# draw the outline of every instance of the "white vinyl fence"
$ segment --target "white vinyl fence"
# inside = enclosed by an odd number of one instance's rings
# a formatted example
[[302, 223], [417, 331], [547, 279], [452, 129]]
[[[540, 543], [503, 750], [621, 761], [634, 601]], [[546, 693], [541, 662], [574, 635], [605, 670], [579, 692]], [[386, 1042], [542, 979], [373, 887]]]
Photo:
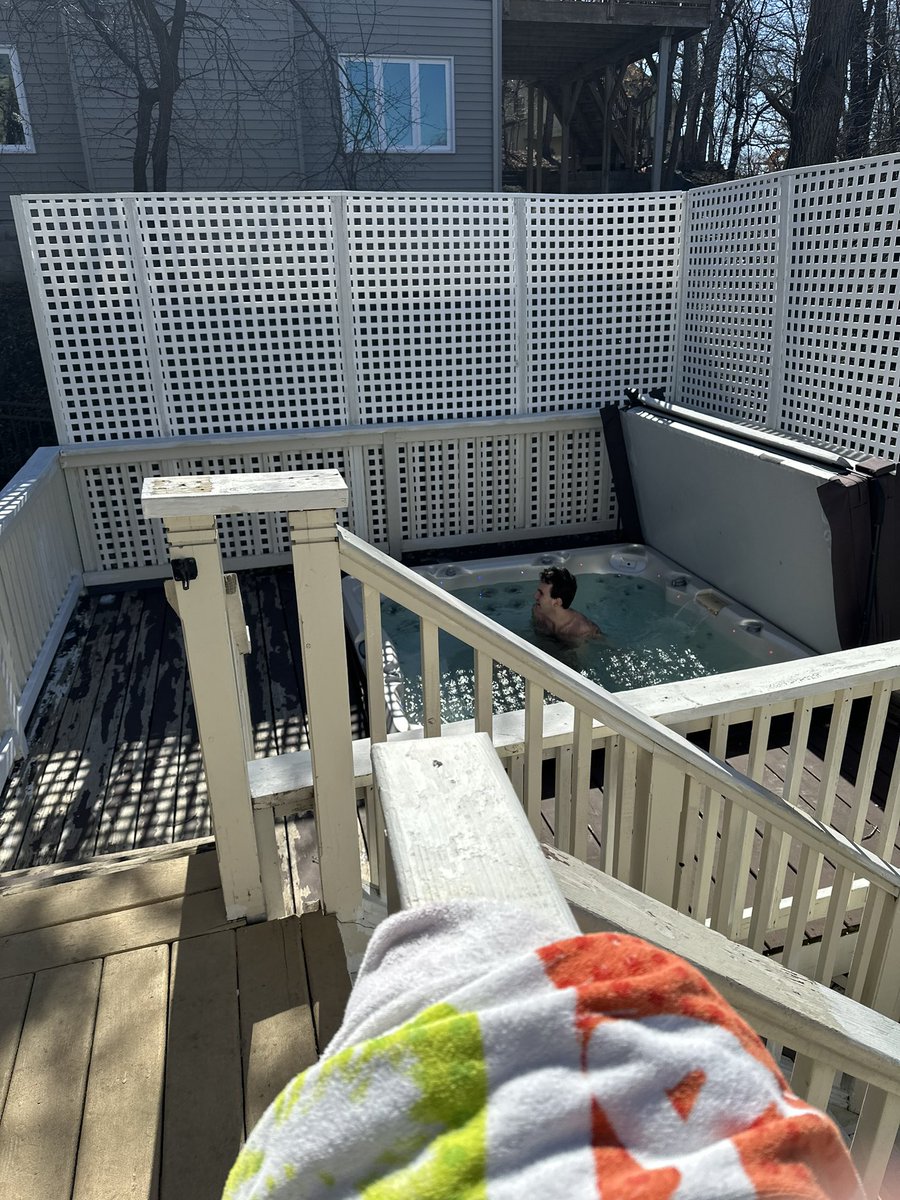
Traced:
[[896, 331], [900, 251], [900, 155], [811, 167], [699, 189], [686, 194], [684, 267], [676, 396], [680, 403], [732, 418], [760, 421], [775, 429], [868, 454], [897, 458], [900, 414], [900, 347]]

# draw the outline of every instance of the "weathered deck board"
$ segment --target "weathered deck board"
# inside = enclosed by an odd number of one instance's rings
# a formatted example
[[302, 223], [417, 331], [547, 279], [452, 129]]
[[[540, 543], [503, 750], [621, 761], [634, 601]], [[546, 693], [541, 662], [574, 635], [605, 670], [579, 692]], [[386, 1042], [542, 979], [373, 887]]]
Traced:
[[154, 693], [154, 699], [146, 735], [147, 747], [140, 787], [142, 798], [137, 817], [134, 839], [134, 846], [154, 845], [173, 840], [179, 777], [179, 766], [182, 754], [181, 730], [185, 691], [187, 686], [187, 670], [183, 640], [179, 619], [167, 603], [162, 610], [164, 623]]
[[43, 777], [56, 741], [59, 727], [72, 683], [78, 671], [82, 658], [89, 655], [90, 634], [97, 606], [97, 598], [84, 596], [79, 601], [71, 618], [28, 726], [29, 754], [19, 763], [4, 790], [0, 824], [0, 870], [14, 869], [30, 830], [35, 812], [42, 799], [44, 784]]
[[234, 934], [226, 932], [179, 942], [173, 949], [168, 1035], [170, 1059], [165, 1082], [161, 1185], [162, 1194], [190, 1196], [200, 1200], [220, 1200], [229, 1165], [235, 1159], [244, 1136], [241, 1055]]
[[161, 1103], [166, 1054], [166, 999], [169, 975], [169, 946], [156, 945], [112, 956], [104, 961], [77, 1160], [73, 1200], [143, 1200], [152, 1195], [160, 1135]]
[[242, 1058], [244, 1078], [244, 1121], [246, 1129], [252, 1129], [279, 1091], [285, 1079], [315, 1062], [318, 1058], [307, 983], [303, 965], [299, 922], [262, 923], [236, 930], [237, 961], [240, 984], [240, 1019]]
[[166, 604], [162, 589], [152, 589], [139, 593], [143, 603], [130, 677], [127, 686], [127, 701], [123, 710], [118, 739], [110, 769], [94, 851], [98, 855], [133, 849], [142, 793], [141, 785], [148, 748], [147, 735], [156, 695], [156, 686]]
[[25, 839], [15, 865], [19, 867], [56, 861], [61, 849], [60, 842], [72, 795], [79, 794], [82, 802], [89, 803], [87, 795], [80, 793], [94, 750], [87, 742], [95, 710], [100, 702], [107, 664], [112, 648], [121, 609], [121, 595], [100, 597], [91, 628], [89, 654], [81, 656], [71, 684], [54, 742], [47, 757], [41, 776], [38, 798]]
[[35, 979], [0, 1126], [0, 1194], [7, 1200], [44, 1200], [53, 1196], [69, 1196], [74, 1176], [79, 1134], [90, 1057], [102, 963], [98, 960], [74, 963], [42, 972]]
[[[218, 1198], [246, 1131], [290, 1078], [317, 1059], [312, 1000], [306, 982], [309, 971], [318, 1005], [332, 1023], [339, 1021], [349, 986], [340, 938], [333, 918], [321, 918], [310, 927], [311, 952], [305, 947], [299, 919], [203, 932], [193, 928], [189, 910], [198, 893], [176, 895], [164, 903], [183, 908], [181, 917], [162, 929], [152, 916], [160, 895], [205, 884], [216, 857], [209, 852], [66, 883], [46, 884], [43, 869], [37, 873], [40, 884], [0, 898], [0, 912], [30, 925], [42, 919], [48, 923], [36, 929], [12, 927], [11, 938], [39, 933], [47, 944], [76, 926], [95, 926], [80, 937], [85, 959], [49, 969], [0, 979], [0, 1195], [5, 1200], [45, 1200], [72, 1196], [76, 1200], [182, 1200], [183, 1196]], [[119, 928], [122, 943], [161, 938], [138, 949], [100, 954], [109, 923]], [[11, 957], [0, 943], [0, 975], [9, 971]], [[221, 891], [200, 891], [223, 910]]]

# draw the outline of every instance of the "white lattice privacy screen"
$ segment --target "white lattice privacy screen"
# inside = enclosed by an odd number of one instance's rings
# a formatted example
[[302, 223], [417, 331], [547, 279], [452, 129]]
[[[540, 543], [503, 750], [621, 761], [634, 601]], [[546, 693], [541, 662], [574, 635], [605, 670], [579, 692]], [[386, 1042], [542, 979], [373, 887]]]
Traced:
[[897, 459], [900, 410], [900, 328], [896, 314], [900, 273], [900, 215], [898, 211], [900, 160], [897, 156], [821, 166], [697, 190], [688, 194], [678, 394], [683, 403], [731, 417], [763, 420], [772, 427], [863, 452]]
[[485, 417], [581, 408], [622, 398], [623, 387], [671, 384], [680, 257], [682, 196], [517, 198], [501, 195], [270, 194], [23, 197], [15, 206], [61, 442], [123, 437], [221, 433], [434, 419]]

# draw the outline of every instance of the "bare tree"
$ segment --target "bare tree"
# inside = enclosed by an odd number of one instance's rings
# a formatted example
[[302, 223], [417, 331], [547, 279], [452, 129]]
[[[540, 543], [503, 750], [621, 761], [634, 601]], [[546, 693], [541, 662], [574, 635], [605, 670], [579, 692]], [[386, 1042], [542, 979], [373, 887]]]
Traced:
[[196, 154], [204, 132], [211, 142], [227, 145], [227, 122], [234, 123], [232, 147], [239, 137], [241, 99], [264, 91], [265, 81], [256, 79], [244, 63], [233, 31], [247, 29], [248, 15], [238, 0], [47, 0], [6, 0], [7, 19], [21, 38], [37, 52], [41, 38], [53, 22], [65, 40], [87, 100], [97, 98], [119, 107], [120, 117], [113, 123], [111, 136], [129, 155], [134, 190], [168, 188], [174, 154]]

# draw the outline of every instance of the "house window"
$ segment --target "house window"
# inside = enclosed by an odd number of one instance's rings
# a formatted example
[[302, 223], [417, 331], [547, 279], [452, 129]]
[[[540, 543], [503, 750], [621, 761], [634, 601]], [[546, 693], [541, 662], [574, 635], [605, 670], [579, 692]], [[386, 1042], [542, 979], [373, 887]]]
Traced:
[[360, 58], [346, 57], [341, 59], [342, 85], [342, 102], [346, 146], [372, 152], [430, 153], [449, 153], [454, 151], [452, 59]]
[[29, 153], [35, 151], [18, 58], [14, 48], [0, 45], [0, 153], [21, 152]]

